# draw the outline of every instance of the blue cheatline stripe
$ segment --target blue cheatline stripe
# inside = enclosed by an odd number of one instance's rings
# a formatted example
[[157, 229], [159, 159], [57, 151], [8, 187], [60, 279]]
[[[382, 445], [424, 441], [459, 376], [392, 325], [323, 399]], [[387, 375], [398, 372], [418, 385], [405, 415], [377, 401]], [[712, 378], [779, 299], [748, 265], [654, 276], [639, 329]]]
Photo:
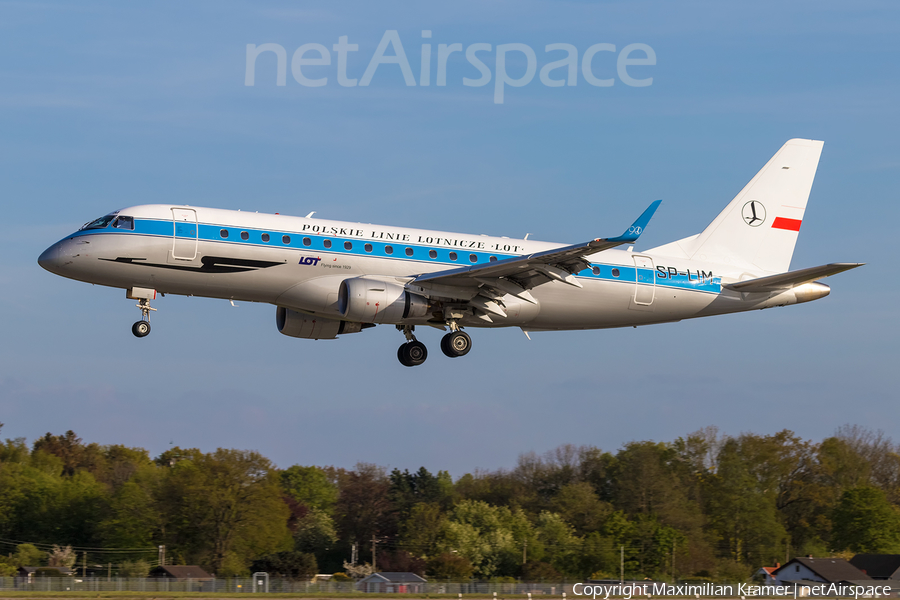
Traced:
[[[294, 249], [309, 252], [371, 257], [462, 266], [488, 263], [493, 255], [498, 260], [520, 256], [513, 254], [412, 244], [400, 242], [394, 243], [372, 240], [291, 232], [242, 228], [200, 223], [198, 239], [203, 241], [238, 245]], [[662, 287], [711, 293], [721, 293], [721, 277], [703, 278], [697, 272], [660, 279], [654, 269], [639, 269], [642, 282], [650, 283], [654, 281], [657, 287]], [[78, 231], [73, 236], [111, 233], [129, 235], [140, 235], [172, 238], [174, 234], [173, 220], [135, 219], [134, 231], [112, 228]], [[593, 262], [591, 267], [576, 274], [579, 278], [634, 284], [638, 270], [634, 266], [611, 265]], [[180, 223], [179, 239], [192, 240], [192, 223]], [[450, 252], [455, 252], [458, 258], [454, 261], [450, 258]], [[269, 241], [265, 243], [261, 237], [265, 234], [269, 235]], [[240, 238], [242, 231], [248, 234], [247, 240]], [[228, 232], [227, 239], [220, 236], [223, 230]], [[394, 250], [390, 255], [385, 249], [390, 246]], [[352, 243], [349, 250], [345, 246], [346, 241]], [[613, 276], [613, 269], [618, 270], [619, 276]], [[411, 256], [406, 254], [407, 247], [412, 250]], [[326, 249], [325, 242], [330, 241], [331, 247]], [[371, 252], [366, 251], [366, 245], [371, 245]], [[429, 255], [432, 250], [436, 255], [434, 259]], [[473, 263], [470, 259], [470, 255], [477, 257]], [[311, 242], [308, 246], [303, 243], [307, 239]]]

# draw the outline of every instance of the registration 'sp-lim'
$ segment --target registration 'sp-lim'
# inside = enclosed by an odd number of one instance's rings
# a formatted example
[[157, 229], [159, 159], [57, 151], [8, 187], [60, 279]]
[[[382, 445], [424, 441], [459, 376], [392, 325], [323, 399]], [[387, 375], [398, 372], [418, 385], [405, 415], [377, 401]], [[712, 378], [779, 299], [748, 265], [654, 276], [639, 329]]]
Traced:
[[655, 200], [622, 235], [571, 245], [326, 220], [188, 206], [146, 205], [121, 209], [89, 223], [44, 251], [37, 262], [46, 270], [68, 278], [126, 290], [127, 298], [138, 300], [143, 317], [131, 327], [138, 338], [149, 334], [150, 301], [162, 293], [275, 304], [279, 332], [297, 338], [330, 339], [381, 324], [394, 325], [406, 336], [397, 356], [406, 367], [424, 363], [428, 350], [415, 336], [415, 326], [430, 326], [449, 331], [441, 340], [441, 351], [450, 358], [468, 354], [473, 342], [463, 328], [519, 327], [525, 332], [637, 326], [807, 302], [828, 295], [829, 287], [815, 280], [857, 267], [858, 263], [838, 263], [789, 271], [790, 264], [824, 142], [796, 139], [788, 141], [702, 233], [639, 253], [632, 248], [661, 202]]

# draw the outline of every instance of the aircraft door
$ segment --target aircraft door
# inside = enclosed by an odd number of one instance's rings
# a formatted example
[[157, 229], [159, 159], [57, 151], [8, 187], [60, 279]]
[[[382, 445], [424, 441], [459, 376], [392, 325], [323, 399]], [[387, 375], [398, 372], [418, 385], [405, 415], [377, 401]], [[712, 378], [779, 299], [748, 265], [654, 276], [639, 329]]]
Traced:
[[172, 208], [173, 218], [173, 240], [172, 257], [181, 260], [193, 260], [197, 257], [198, 241], [198, 227], [196, 210], [187, 208]]
[[646, 256], [633, 256], [636, 269], [634, 303], [638, 305], [647, 306], [652, 305], [655, 295], [655, 268], [652, 259]]

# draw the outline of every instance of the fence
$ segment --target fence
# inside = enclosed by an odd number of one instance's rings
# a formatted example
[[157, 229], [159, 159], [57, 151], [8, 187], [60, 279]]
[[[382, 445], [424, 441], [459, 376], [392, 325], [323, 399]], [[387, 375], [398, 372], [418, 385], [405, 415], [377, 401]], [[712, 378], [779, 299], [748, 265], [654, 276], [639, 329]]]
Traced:
[[[214, 578], [207, 580], [152, 578], [86, 577], [65, 577], [0, 577], [0, 591], [49, 592], [193, 592], [216, 593], [268, 593], [350, 594], [359, 592], [354, 582], [317, 582], [295, 581], [273, 577], [269, 579], [267, 591], [265, 578]], [[434, 594], [484, 594], [490, 597], [495, 593], [499, 595], [526, 594], [561, 596], [563, 592], [572, 595], [572, 583], [502, 583], [480, 582], [439, 582], [431, 581], [421, 585], [423, 589], [415, 595]]]

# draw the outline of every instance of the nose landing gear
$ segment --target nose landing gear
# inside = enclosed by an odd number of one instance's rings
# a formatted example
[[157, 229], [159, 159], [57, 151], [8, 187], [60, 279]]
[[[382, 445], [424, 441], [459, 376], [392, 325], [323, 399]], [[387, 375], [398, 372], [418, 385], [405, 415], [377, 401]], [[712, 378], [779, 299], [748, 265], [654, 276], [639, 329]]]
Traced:
[[149, 315], [151, 311], [158, 310], [150, 306], [150, 300], [155, 299], [156, 295], [156, 290], [143, 288], [130, 288], [126, 290], [126, 297], [130, 299], [138, 299], [137, 307], [141, 310], [142, 319], [134, 323], [132, 327], [132, 333], [139, 338], [145, 337], [149, 334], [151, 329], [149, 319]]
[[132, 332], [135, 336], [140, 338], [145, 336], [149, 334], [150, 330], [150, 325], [149, 321], [141, 320], [134, 323], [132, 327]]

